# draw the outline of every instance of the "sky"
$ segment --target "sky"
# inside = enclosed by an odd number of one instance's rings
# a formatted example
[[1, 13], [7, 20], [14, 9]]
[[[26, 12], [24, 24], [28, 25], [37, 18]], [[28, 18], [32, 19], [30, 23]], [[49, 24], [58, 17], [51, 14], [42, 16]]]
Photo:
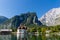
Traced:
[[36, 13], [39, 19], [42, 15], [43, 15], [48, 11], [53, 8], [57, 8], [60, 7], [60, 0], [0, 0], [0, 16], [6, 16], [4, 17], [10, 18], [16, 15], [19, 15], [23, 13], [30, 12], [36, 12]]

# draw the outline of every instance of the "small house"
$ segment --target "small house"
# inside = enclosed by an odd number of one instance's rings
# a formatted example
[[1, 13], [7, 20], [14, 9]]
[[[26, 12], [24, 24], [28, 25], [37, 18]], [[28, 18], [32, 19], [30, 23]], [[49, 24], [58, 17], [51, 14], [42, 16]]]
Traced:
[[25, 33], [27, 28], [25, 25], [20, 25], [17, 30], [17, 33]]

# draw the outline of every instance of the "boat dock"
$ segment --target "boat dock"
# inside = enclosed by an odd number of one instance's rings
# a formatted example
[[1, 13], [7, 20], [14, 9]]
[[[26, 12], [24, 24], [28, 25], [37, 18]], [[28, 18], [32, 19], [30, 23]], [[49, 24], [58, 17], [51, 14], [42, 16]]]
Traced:
[[0, 29], [0, 34], [10, 34], [12, 31], [12, 29]]

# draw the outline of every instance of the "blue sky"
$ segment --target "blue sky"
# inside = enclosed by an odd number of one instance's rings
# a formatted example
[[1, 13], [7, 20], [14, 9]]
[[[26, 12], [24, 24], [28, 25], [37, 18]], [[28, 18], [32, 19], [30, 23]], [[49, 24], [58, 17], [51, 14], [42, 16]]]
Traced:
[[60, 0], [0, 0], [0, 15], [3, 16], [10, 18], [14, 16], [14, 15], [18, 15], [22, 13], [31, 12], [36, 12], [39, 19], [42, 15], [43, 15], [48, 11], [53, 8], [57, 8], [60, 7]]

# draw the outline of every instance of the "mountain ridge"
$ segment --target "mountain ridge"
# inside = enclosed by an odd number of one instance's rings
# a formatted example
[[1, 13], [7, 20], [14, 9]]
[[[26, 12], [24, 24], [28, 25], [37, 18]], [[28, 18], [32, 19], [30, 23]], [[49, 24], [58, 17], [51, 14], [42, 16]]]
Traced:
[[45, 13], [45, 15], [44, 15], [40, 18], [40, 22], [41, 21], [43, 25], [52, 26], [56, 25], [60, 25], [60, 20], [59, 22], [60, 18], [60, 7], [58, 8], [54, 8]]
[[3, 16], [0, 16], [0, 24], [1, 24], [7, 20], [8, 20], [8, 18]]
[[18, 28], [20, 24], [30, 25], [33, 24], [38, 25], [42, 25], [42, 24], [39, 20], [38, 22], [38, 18], [35, 12], [29, 12], [24, 14], [18, 15], [17, 15], [6, 21], [2, 24], [1, 23], [0, 28], [9, 28], [7, 29], [12, 28]]

